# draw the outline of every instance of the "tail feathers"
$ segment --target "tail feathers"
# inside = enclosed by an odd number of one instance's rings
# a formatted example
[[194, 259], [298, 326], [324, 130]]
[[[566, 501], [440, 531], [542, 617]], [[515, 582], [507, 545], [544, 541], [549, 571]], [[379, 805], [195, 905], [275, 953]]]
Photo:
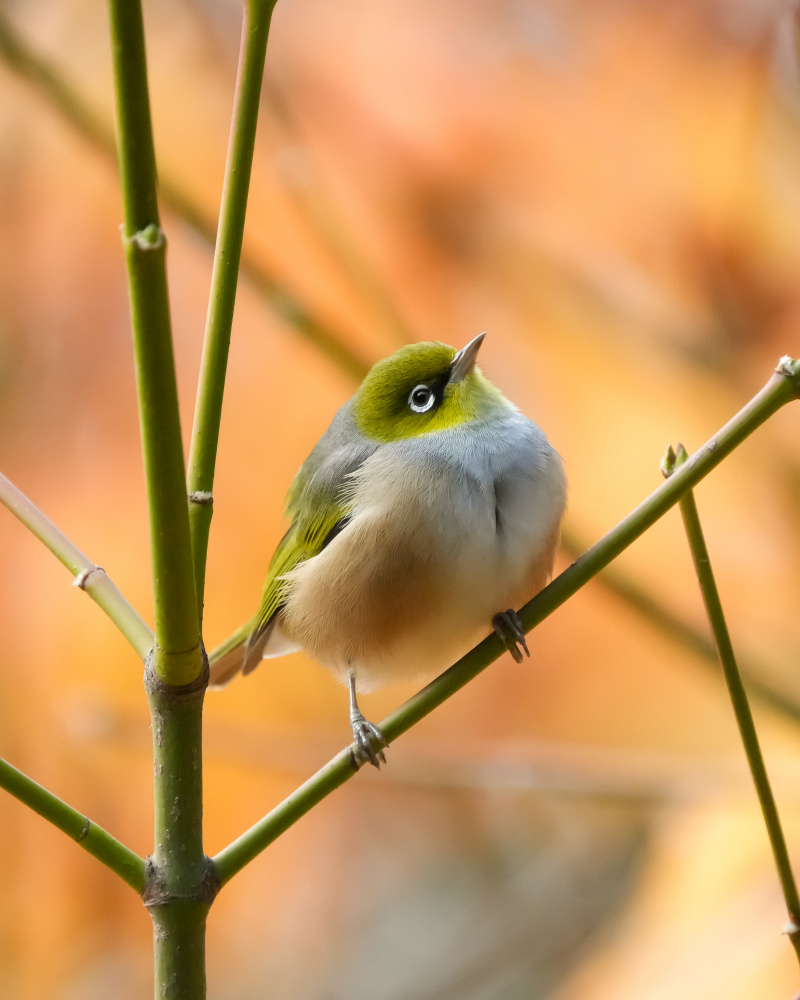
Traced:
[[226, 685], [240, 672], [246, 675], [256, 668], [261, 660], [263, 650], [271, 631], [271, 626], [260, 634], [254, 632], [256, 621], [252, 619], [239, 629], [223, 643], [209, 654], [210, 677], [209, 687], [220, 688]]
[[244, 665], [246, 644], [254, 626], [254, 621], [248, 621], [224, 642], [209, 654], [210, 677], [209, 682], [209, 687], [223, 687], [233, 679], [242, 669]]

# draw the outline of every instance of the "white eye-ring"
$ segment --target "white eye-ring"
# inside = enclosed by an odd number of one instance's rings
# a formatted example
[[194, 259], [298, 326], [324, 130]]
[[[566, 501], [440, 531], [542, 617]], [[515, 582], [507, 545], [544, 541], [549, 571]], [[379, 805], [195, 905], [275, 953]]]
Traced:
[[436, 398], [432, 389], [428, 386], [424, 384], [420, 384], [413, 389], [409, 396], [408, 403], [412, 411], [419, 413], [429, 411], [434, 404]]

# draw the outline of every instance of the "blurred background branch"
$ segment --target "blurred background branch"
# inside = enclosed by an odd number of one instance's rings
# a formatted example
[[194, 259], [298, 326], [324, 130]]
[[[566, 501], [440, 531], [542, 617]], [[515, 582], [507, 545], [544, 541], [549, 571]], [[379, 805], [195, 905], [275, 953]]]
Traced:
[[[24, 40], [5, 13], [0, 10], [0, 54], [6, 65], [40, 93], [88, 143], [116, 162], [116, 149], [112, 126], [90, 108], [89, 104], [55, 67]], [[245, 251], [241, 259], [241, 275], [263, 295], [278, 316], [356, 380], [360, 381], [371, 365], [352, 350], [345, 337], [320, 320], [295, 296]], [[176, 215], [211, 247], [215, 247], [217, 228], [214, 217], [191, 199], [177, 182], [162, 173], [159, 182], [159, 195], [165, 206]]]

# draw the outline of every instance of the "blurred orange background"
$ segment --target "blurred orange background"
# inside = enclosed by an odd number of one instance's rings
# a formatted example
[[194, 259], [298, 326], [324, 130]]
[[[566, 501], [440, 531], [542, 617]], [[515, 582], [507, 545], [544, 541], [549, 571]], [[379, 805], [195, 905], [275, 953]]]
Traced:
[[[485, 328], [482, 369], [546, 431], [564, 458], [571, 484], [567, 531], [590, 544], [660, 483], [658, 462], [669, 442], [698, 448], [764, 384], [781, 354], [800, 355], [800, 76], [791, 8], [764, 0], [597, 0], [280, 0], [274, 18], [246, 236], [246, 253], [368, 364], [413, 339], [440, 339], [459, 347]], [[209, 917], [209, 997], [326, 1000], [680, 1000], [790, 998], [800, 987], [776, 875], [720, 673], [596, 580], [534, 633], [525, 668], [504, 658], [397, 744], [381, 774], [364, 772], [301, 821], [223, 890]], [[147, 529], [114, 164], [5, 59], [0, 59], [0, 468], [111, 576], [147, 620], [152, 620]], [[152, 848], [150, 735], [140, 662], [59, 565], [11, 516], [0, 513], [2, 647], [0, 753], [143, 854]], [[254, 612], [272, 547], [283, 534], [282, 498], [299, 464], [358, 382], [282, 318], [252, 281], [242, 280], [235, 319], [216, 484], [205, 614], [209, 648]], [[150, 920], [130, 891], [62, 835], [5, 795], [0, 796], [0, 847], [4, 861], [0, 915], [0, 999], [137, 998], [151, 994]], [[796, 706], [800, 703], [800, 440], [797, 407], [780, 412], [696, 491], [734, 642], [745, 666]], [[215, 854], [349, 741], [346, 694], [318, 665], [297, 654], [206, 698], [206, 850]], [[145, 2], [154, 123], [160, 172], [213, 216], [219, 202], [240, 29], [240, 6], [231, 0]], [[5, 0], [2, 19], [107, 122], [113, 106], [105, 6], [86, 0]], [[172, 309], [185, 436], [191, 422], [211, 264], [210, 249], [178, 216], [166, 211]], [[678, 514], [673, 512], [619, 560], [619, 567], [682, 621], [706, 629]], [[755, 701], [755, 712], [792, 852], [800, 857], [799, 724]], [[400, 687], [364, 697], [365, 714], [377, 721], [413, 691]]]

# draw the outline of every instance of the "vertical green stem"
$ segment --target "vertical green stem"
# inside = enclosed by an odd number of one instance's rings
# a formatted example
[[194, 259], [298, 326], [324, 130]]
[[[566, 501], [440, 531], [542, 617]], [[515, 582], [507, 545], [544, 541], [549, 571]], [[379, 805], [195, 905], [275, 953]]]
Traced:
[[118, 124], [118, 146], [125, 212], [125, 243], [129, 277], [138, 394], [150, 520], [155, 606], [155, 646], [145, 668], [152, 723], [154, 755], [155, 849], [148, 863], [143, 898], [153, 918], [156, 980], [155, 997], [173, 1000], [202, 1000], [205, 996], [204, 933], [206, 914], [215, 891], [212, 864], [204, 857], [202, 842], [202, 704], [208, 675], [201, 642], [194, 580], [178, 402], [166, 277], [166, 243], [159, 222], [156, 194], [156, 175], [148, 95], [143, 24], [140, 0], [109, 0]]
[[205, 995], [205, 923], [208, 910], [218, 888], [213, 866], [203, 853], [202, 810], [202, 708], [207, 679], [206, 673], [193, 683], [180, 688], [162, 684], [148, 663], [146, 678], [152, 721], [155, 785], [155, 850], [148, 862], [148, 880], [144, 898], [153, 919], [156, 980], [156, 997], [172, 1000], [201, 1000]]
[[166, 276], [166, 242], [160, 226], [156, 193], [156, 170], [151, 127], [142, 14], [139, 0], [109, 0], [118, 129], [118, 150], [125, 216], [124, 237], [128, 270], [140, 419], [150, 519], [155, 608], [155, 670], [159, 677], [172, 684], [185, 684], [197, 678], [203, 670], [185, 491], [184, 466]]
[[189, 901], [174, 901], [168, 906], [152, 908], [156, 990], [155, 1000], [203, 1000], [206, 996], [205, 951], [205, 935], [208, 906]]
[[[758, 797], [790, 919], [786, 930], [800, 962], [800, 900], [777, 807], [766, 769], [746, 691], [737, 664], [714, 576], [693, 492], [689, 490], [681, 499], [679, 504], [696, 571], [742, 741]], [[676, 457], [670, 448], [662, 465], [665, 475], [684, 463], [688, 456], [684, 448], [680, 445]]]
[[198, 605], [202, 616], [206, 560], [212, 510], [212, 496], [225, 380], [238, 278], [268, 34], [275, 0], [247, 0], [245, 7], [239, 67], [237, 78], [233, 116], [212, 276], [210, 296], [188, 470], [191, 534]]

